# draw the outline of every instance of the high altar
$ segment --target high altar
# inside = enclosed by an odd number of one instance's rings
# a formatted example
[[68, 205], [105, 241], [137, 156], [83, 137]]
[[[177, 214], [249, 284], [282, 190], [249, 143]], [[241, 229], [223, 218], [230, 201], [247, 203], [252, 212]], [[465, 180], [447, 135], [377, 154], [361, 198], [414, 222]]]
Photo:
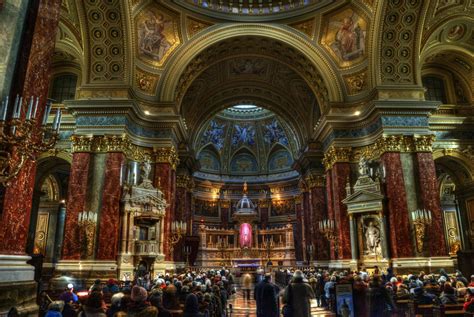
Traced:
[[230, 229], [208, 226], [203, 223], [200, 224], [199, 229], [200, 243], [198, 256], [196, 264], [203, 267], [230, 266], [243, 269], [250, 269], [266, 265], [274, 262], [279, 265], [290, 266], [296, 264], [293, 234], [293, 225], [289, 223], [283, 226], [264, 229], [259, 228], [258, 223], [258, 214], [255, 206], [251, 200], [247, 197], [247, 186], [245, 183], [242, 197], [238, 202], [236, 206], [236, 211], [233, 215], [234, 228]]

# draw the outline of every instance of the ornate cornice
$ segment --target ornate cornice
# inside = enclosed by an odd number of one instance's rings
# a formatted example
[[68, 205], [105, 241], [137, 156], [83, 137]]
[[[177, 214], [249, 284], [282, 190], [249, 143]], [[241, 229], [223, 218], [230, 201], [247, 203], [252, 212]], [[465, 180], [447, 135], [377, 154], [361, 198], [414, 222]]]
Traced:
[[356, 162], [360, 159], [361, 155], [367, 159], [378, 159], [383, 154], [389, 152], [409, 153], [422, 152], [433, 152], [433, 144], [435, 139], [434, 135], [418, 135], [412, 136], [396, 135], [380, 136], [373, 144], [367, 146], [350, 148], [351, 147], [339, 147], [331, 146], [325, 154], [323, 162], [327, 171], [331, 169], [334, 164], [338, 162]]
[[340, 162], [350, 162], [352, 152], [352, 148], [350, 147], [339, 147], [331, 146], [328, 150], [324, 155], [323, 163], [325, 167], [326, 171], [327, 170], [331, 169], [334, 164]]
[[125, 136], [109, 135], [111, 136], [96, 136], [74, 135], [71, 138], [71, 153], [83, 152], [96, 153], [120, 152], [124, 153], [129, 159], [136, 161], [144, 161], [148, 160], [151, 154], [151, 149], [141, 147], [131, 143], [131, 141]]
[[179, 163], [179, 158], [175, 148], [173, 146], [171, 147], [154, 148], [154, 152], [156, 159], [156, 163], [166, 163], [170, 164], [172, 169], [176, 170], [177, 166]]

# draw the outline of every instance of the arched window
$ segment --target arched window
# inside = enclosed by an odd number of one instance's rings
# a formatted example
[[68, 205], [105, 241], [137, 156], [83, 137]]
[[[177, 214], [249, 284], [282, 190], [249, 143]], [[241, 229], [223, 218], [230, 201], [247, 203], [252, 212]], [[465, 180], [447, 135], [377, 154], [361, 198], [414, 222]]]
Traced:
[[50, 98], [53, 99], [55, 103], [61, 103], [65, 100], [75, 99], [76, 88], [77, 82], [77, 76], [73, 74], [66, 74], [55, 77], [52, 86], [51, 94]]
[[424, 87], [426, 88], [425, 97], [426, 100], [436, 101], [440, 101], [445, 104], [447, 103], [444, 82], [441, 78], [430, 76], [426, 77], [423, 77], [422, 82]]

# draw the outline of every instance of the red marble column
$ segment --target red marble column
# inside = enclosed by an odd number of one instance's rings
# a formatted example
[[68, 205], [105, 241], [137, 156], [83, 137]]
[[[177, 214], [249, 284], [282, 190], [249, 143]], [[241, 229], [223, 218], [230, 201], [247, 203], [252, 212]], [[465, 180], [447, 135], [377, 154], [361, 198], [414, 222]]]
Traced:
[[219, 202], [220, 206], [221, 224], [222, 227], [227, 228], [229, 224], [229, 213], [230, 203], [227, 201], [220, 200]]
[[350, 164], [345, 162], [339, 162], [334, 164], [331, 170], [332, 184], [333, 204], [336, 230], [338, 231], [338, 259], [352, 259], [351, 251], [350, 236], [349, 219], [347, 211], [347, 206], [341, 201], [346, 198], [346, 191], [345, 187], [350, 176]]
[[173, 211], [174, 209], [174, 200], [173, 200], [175, 192], [175, 171], [170, 163], [166, 162], [158, 162], [155, 166], [155, 186], [160, 188], [162, 190], [165, 199], [168, 205], [164, 219], [164, 236], [163, 251], [165, 255], [165, 260], [169, 261], [171, 260], [170, 251], [170, 247], [168, 243], [167, 239], [170, 235], [171, 229], [171, 224], [174, 219]]
[[185, 212], [185, 220], [187, 224], [188, 229], [187, 230], [189, 235], [193, 235], [193, 229], [192, 227], [193, 223], [192, 204], [192, 191], [188, 189], [186, 193], [186, 197]]
[[304, 257], [303, 256], [305, 250], [303, 250], [305, 247], [303, 243], [303, 212], [301, 203], [297, 204], [296, 205], [296, 217], [295, 232], [294, 236], [295, 248], [295, 256], [297, 261], [302, 261]]
[[[334, 201], [333, 197], [332, 178], [332, 174], [331, 170], [327, 170], [329, 171], [326, 171], [326, 183], [327, 205], [327, 219], [329, 219], [334, 220], [335, 218], [334, 214], [333, 201]], [[329, 246], [330, 250], [329, 255], [331, 260], [335, 260], [336, 258], [335, 246], [333, 242], [329, 240]]]
[[89, 168], [91, 157], [91, 153], [74, 153], [73, 156], [68, 188], [68, 194], [67, 209], [65, 223], [64, 238], [62, 254], [62, 259], [69, 260], [77, 259], [78, 261], [81, 257], [81, 242], [79, 237], [78, 224], [78, 214], [83, 211], [86, 205]]
[[312, 240], [315, 250], [315, 260], [329, 260], [330, 255], [329, 252], [329, 245], [326, 240], [321, 234], [318, 230], [318, 225], [319, 221], [327, 218], [327, 210], [325, 190], [325, 186], [315, 186], [310, 189], [310, 201], [311, 203], [310, 208], [313, 219], [312, 223], [313, 229]]
[[[37, 18], [34, 25], [31, 46], [29, 53], [22, 53], [23, 57], [29, 60], [22, 60], [18, 62], [26, 64], [22, 72], [24, 78], [17, 78], [18, 82], [23, 82], [23, 88], [17, 86], [16, 90], [21, 92], [24, 99], [34, 95], [40, 97], [40, 105], [36, 114], [41, 118], [47, 96], [50, 76], [50, 66], [54, 50], [55, 41], [50, 40], [55, 38], [58, 26], [61, 0], [42, 0], [39, 5]], [[5, 192], [3, 209], [0, 215], [0, 253], [21, 254], [25, 253], [32, 203], [33, 191], [36, 168], [35, 162], [30, 160], [26, 162], [22, 169]], [[22, 115], [24, 117], [27, 107], [24, 107]]]
[[386, 192], [388, 213], [387, 217], [388, 223], [388, 231], [390, 238], [390, 249], [392, 258], [410, 257], [414, 256], [413, 242], [411, 234], [412, 228], [411, 229], [407, 203], [407, 197], [405, 189], [402, 165], [400, 155], [400, 153], [393, 152], [389, 153], [384, 153], [381, 158], [386, 171]]
[[436, 171], [432, 153], [428, 152], [418, 152], [416, 155], [416, 159], [418, 171], [419, 189], [419, 200], [423, 206], [420, 207], [431, 211], [432, 215], [432, 224], [426, 232], [430, 235], [428, 237], [429, 255], [432, 256], [445, 256], [448, 254], [443, 233], [442, 211], [440, 205], [440, 199], [437, 182]]
[[124, 153], [108, 153], [107, 155], [102, 196], [102, 204], [100, 214], [100, 219], [98, 237], [98, 244], [96, 256], [96, 260], [115, 260], [119, 248], [120, 216], [120, 202], [122, 191], [120, 182], [121, 172], [125, 159]]
[[304, 232], [304, 237], [305, 237], [304, 241], [305, 241], [304, 251], [307, 256], [308, 253], [306, 247], [311, 244], [312, 240], [311, 234], [312, 232], [312, 223], [310, 205], [310, 195], [308, 191], [306, 191], [302, 193], [302, 196], [301, 203], [303, 210]]

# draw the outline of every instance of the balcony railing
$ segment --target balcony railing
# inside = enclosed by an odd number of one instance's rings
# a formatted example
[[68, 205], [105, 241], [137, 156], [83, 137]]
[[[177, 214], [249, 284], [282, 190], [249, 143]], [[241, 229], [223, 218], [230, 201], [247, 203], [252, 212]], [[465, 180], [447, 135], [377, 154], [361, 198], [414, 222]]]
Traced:
[[155, 256], [159, 254], [159, 245], [158, 241], [154, 240], [137, 240], [139, 241], [135, 241], [135, 253], [136, 255], [140, 255]]

